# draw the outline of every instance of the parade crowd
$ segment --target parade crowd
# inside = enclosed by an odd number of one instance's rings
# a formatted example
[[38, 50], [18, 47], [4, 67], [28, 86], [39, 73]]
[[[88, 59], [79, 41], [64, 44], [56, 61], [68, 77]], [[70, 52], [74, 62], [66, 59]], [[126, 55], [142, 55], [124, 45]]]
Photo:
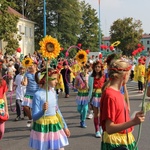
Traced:
[[[86, 119], [93, 119], [95, 134], [94, 132], [96, 138], [102, 138], [101, 146], [101, 150], [137, 150], [135, 139], [132, 133], [134, 126], [139, 124], [145, 120], [144, 112], [141, 111], [137, 112], [134, 118], [130, 120], [130, 105], [126, 83], [130, 80], [133, 80], [137, 82], [138, 93], [143, 93], [145, 88], [145, 80], [146, 70], [149, 66], [149, 57], [141, 56], [136, 59], [133, 57], [128, 57], [124, 55], [112, 53], [105, 58], [100, 58], [97, 56], [91, 56], [85, 64], [81, 66], [78, 63], [76, 58], [60, 58], [50, 61], [46, 61], [38, 52], [34, 52], [34, 54], [25, 55], [22, 61], [15, 56], [1, 55], [0, 62], [0, 117], [0, 139], [3, 138], [5, 130], [5, 124], [9, 118], [9, 113], [7, 101], [7, 93], [15, 92], [16, 96], [16, 118], [13, 119], [17, 122], [27, 117], [28, 118], [26, 126], [31, 129], [29, 143], [29, 147], [30, 147], [36, 150], [64, 150], [64, 147], [69, 145], [68, 138], [71, 134], [68, 126], [65, 121], [65, 116], [63, 116], [59, 108], [58, 103], [60, 93], [65, 93], [65, 98], [69, 98], [71, 89], [77, 94], [75, 101], [77, 106], [77, 110], [80, 115], [79, 124], [81, 128], [88, 128], [86, 124]], [[24, 59], [32, 60], [30, 66], [26, 68], [23, 64]], [[48, 71], [48, 83], [46, 83], [47, 73], [46, 72]], [[48, 70], [45, 69], [48, 64]]]

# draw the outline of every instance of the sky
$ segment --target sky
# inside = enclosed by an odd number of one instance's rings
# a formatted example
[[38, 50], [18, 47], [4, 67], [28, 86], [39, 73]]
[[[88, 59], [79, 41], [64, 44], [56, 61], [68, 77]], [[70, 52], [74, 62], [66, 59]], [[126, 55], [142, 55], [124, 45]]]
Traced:
[[84, 0], [85, 2], [90, 4], [92, 7], [92, 8], [96, 9], [96, 10], [99, 15], [99, 8], [100, 8], [100, 12], [101, 28], [103, 32], [104, 36], [109, 36], [109, 34], [110, 26], [114, 24], [112, 23], [118, 19], [123, 19], [129, 17], [131, 17], [135, 19], [136, 20], [140, 20], [142, 23], [142, 27], [144, 31], [144, 33], [150, 33], [150, 18], [149, 14], [150, 0], [100, 0], [100, 7], [99, 6], [98, 0]]

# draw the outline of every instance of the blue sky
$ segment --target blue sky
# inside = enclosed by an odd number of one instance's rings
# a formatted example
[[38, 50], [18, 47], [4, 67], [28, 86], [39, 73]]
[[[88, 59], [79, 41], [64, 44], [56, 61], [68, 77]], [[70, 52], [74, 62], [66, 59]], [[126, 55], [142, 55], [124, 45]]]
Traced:
[[[101, 27], [105, 36], [108, 36], [109, 34], [110, 27], [113, 23], [116, 20], [120, 18], [121, 19], [128, 17], [131, 17], [135, 19], [135, 20], [139, 20], [142, 21], [142, 27], [144, 31], [144, 33], [150, 33], [150, 18], [149, 14], [150, 0], [100, 0], [100, 11]], [[99, 9], [98, 0], [84, 0], [85, 2], [90, 4], [92, 7], [93, 8], [97, 10], [98, 13], [99, 11]]]

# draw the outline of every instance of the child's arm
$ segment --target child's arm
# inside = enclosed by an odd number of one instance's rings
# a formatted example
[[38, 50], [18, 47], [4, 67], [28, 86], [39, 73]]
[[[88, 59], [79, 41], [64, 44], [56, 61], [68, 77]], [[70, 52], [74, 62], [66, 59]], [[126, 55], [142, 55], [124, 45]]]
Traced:
[[[44, 114], [45, 109], [44, 111], [44, 105], [42, 111], [40, 108], [40, 103], [39, 99], [37, 95], [36, 94], [33, 98], [33, 100], [32, 107], [33, 105], [32, 110], [32, 117], [35, 122], [37, 120], [40, 119]], [[44, 104], [45, 104], [45, 103], [44, 102]]]
[[111, 134], [119, 132], [127, 129], [133, 126], [140, 124], [142, 121], [143, 123], [145, 119], [144, 114], [141, 110], [140, 112], [136, 113], [135, 118], [127, 122], [118, 124], [114, 124], [114, 122], [110, 121], [112, 120], [107, 119], [105, 124], [106, 128], [106, 132], [109, 134]]
[[69, 130], [65, 121], [59, 108], [57, 110], [57, 114], [58, 112], [60, 116], [61, 116], [64, 127], [64, 131], [67, 137], [71, 136], [70, 135], [70, 130]]
[[7, 115], [9, 119], [9, 114], [7, 101], [6, 93], [4, 93], [4, 97], [5, 105], [5, 112]]
[[21, 83], [23, 86], [27, 86], [28, 82], [27, 76], [26, 78], [25, 76]]

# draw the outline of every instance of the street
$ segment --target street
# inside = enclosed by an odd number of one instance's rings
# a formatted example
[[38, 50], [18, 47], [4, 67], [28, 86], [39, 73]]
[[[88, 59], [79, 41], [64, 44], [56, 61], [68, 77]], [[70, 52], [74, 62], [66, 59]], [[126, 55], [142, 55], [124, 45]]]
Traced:
[[[80, 128], [79, 123], [80, 122], [79, 118], [79, 114], [77, 111], [75, 100], [76, 93], [74, 93], [71, 89], [70, 93], [70, 97], [68, 98], [64, 98], [64, 93], [59, 95], [59, 106], [62, 113], [66, 121], [71, 132], [71, 135], [69, 139], [69, 146], [65, 147], [65, 150], [100, 150], [100, 148], [101, 138], [95, 138], [93, 120], [88, 119], [86, 120], [87, 126], [87, 128]], [[11, 105], [12, 111], [10, 109], [10, 118], [6, 123], [6, 128], [4, 137], [0, 142], [0, 150], [31, 150], [28, 146], [30, 131], [26, 126], [27, 119], [16, 122], [14, 120], [16, 116], [15, 109], [14, 110], [15, 105], [13, 105], [15, 102], [15, 95], [13, 95], [13, 101]], [[135, 112], [140, 110], [141, 102], [142, 102], [143, 94], [139, 93], [137, 87], [138, 87], [136, 82], [133, 82], [129, 81], [127, 85], [130, 99], [131, 111], [131, 115], [132, 117], [135, 113]], [[138, 144], [139, 150], [150, 150], [149, 146], [150, 124], [150, 113], [148, 112], [147, 112], [145, 122], [142, 124], [142, 128], [139, 142]], [[136, 140], [138, 133], [138, 127], [140, 126], [136, 126], [133, 133]], [[146, 98], [147, 102], [150, 98]], [[8, 104], [9, 102], [9, 95], [8, 97]]]

